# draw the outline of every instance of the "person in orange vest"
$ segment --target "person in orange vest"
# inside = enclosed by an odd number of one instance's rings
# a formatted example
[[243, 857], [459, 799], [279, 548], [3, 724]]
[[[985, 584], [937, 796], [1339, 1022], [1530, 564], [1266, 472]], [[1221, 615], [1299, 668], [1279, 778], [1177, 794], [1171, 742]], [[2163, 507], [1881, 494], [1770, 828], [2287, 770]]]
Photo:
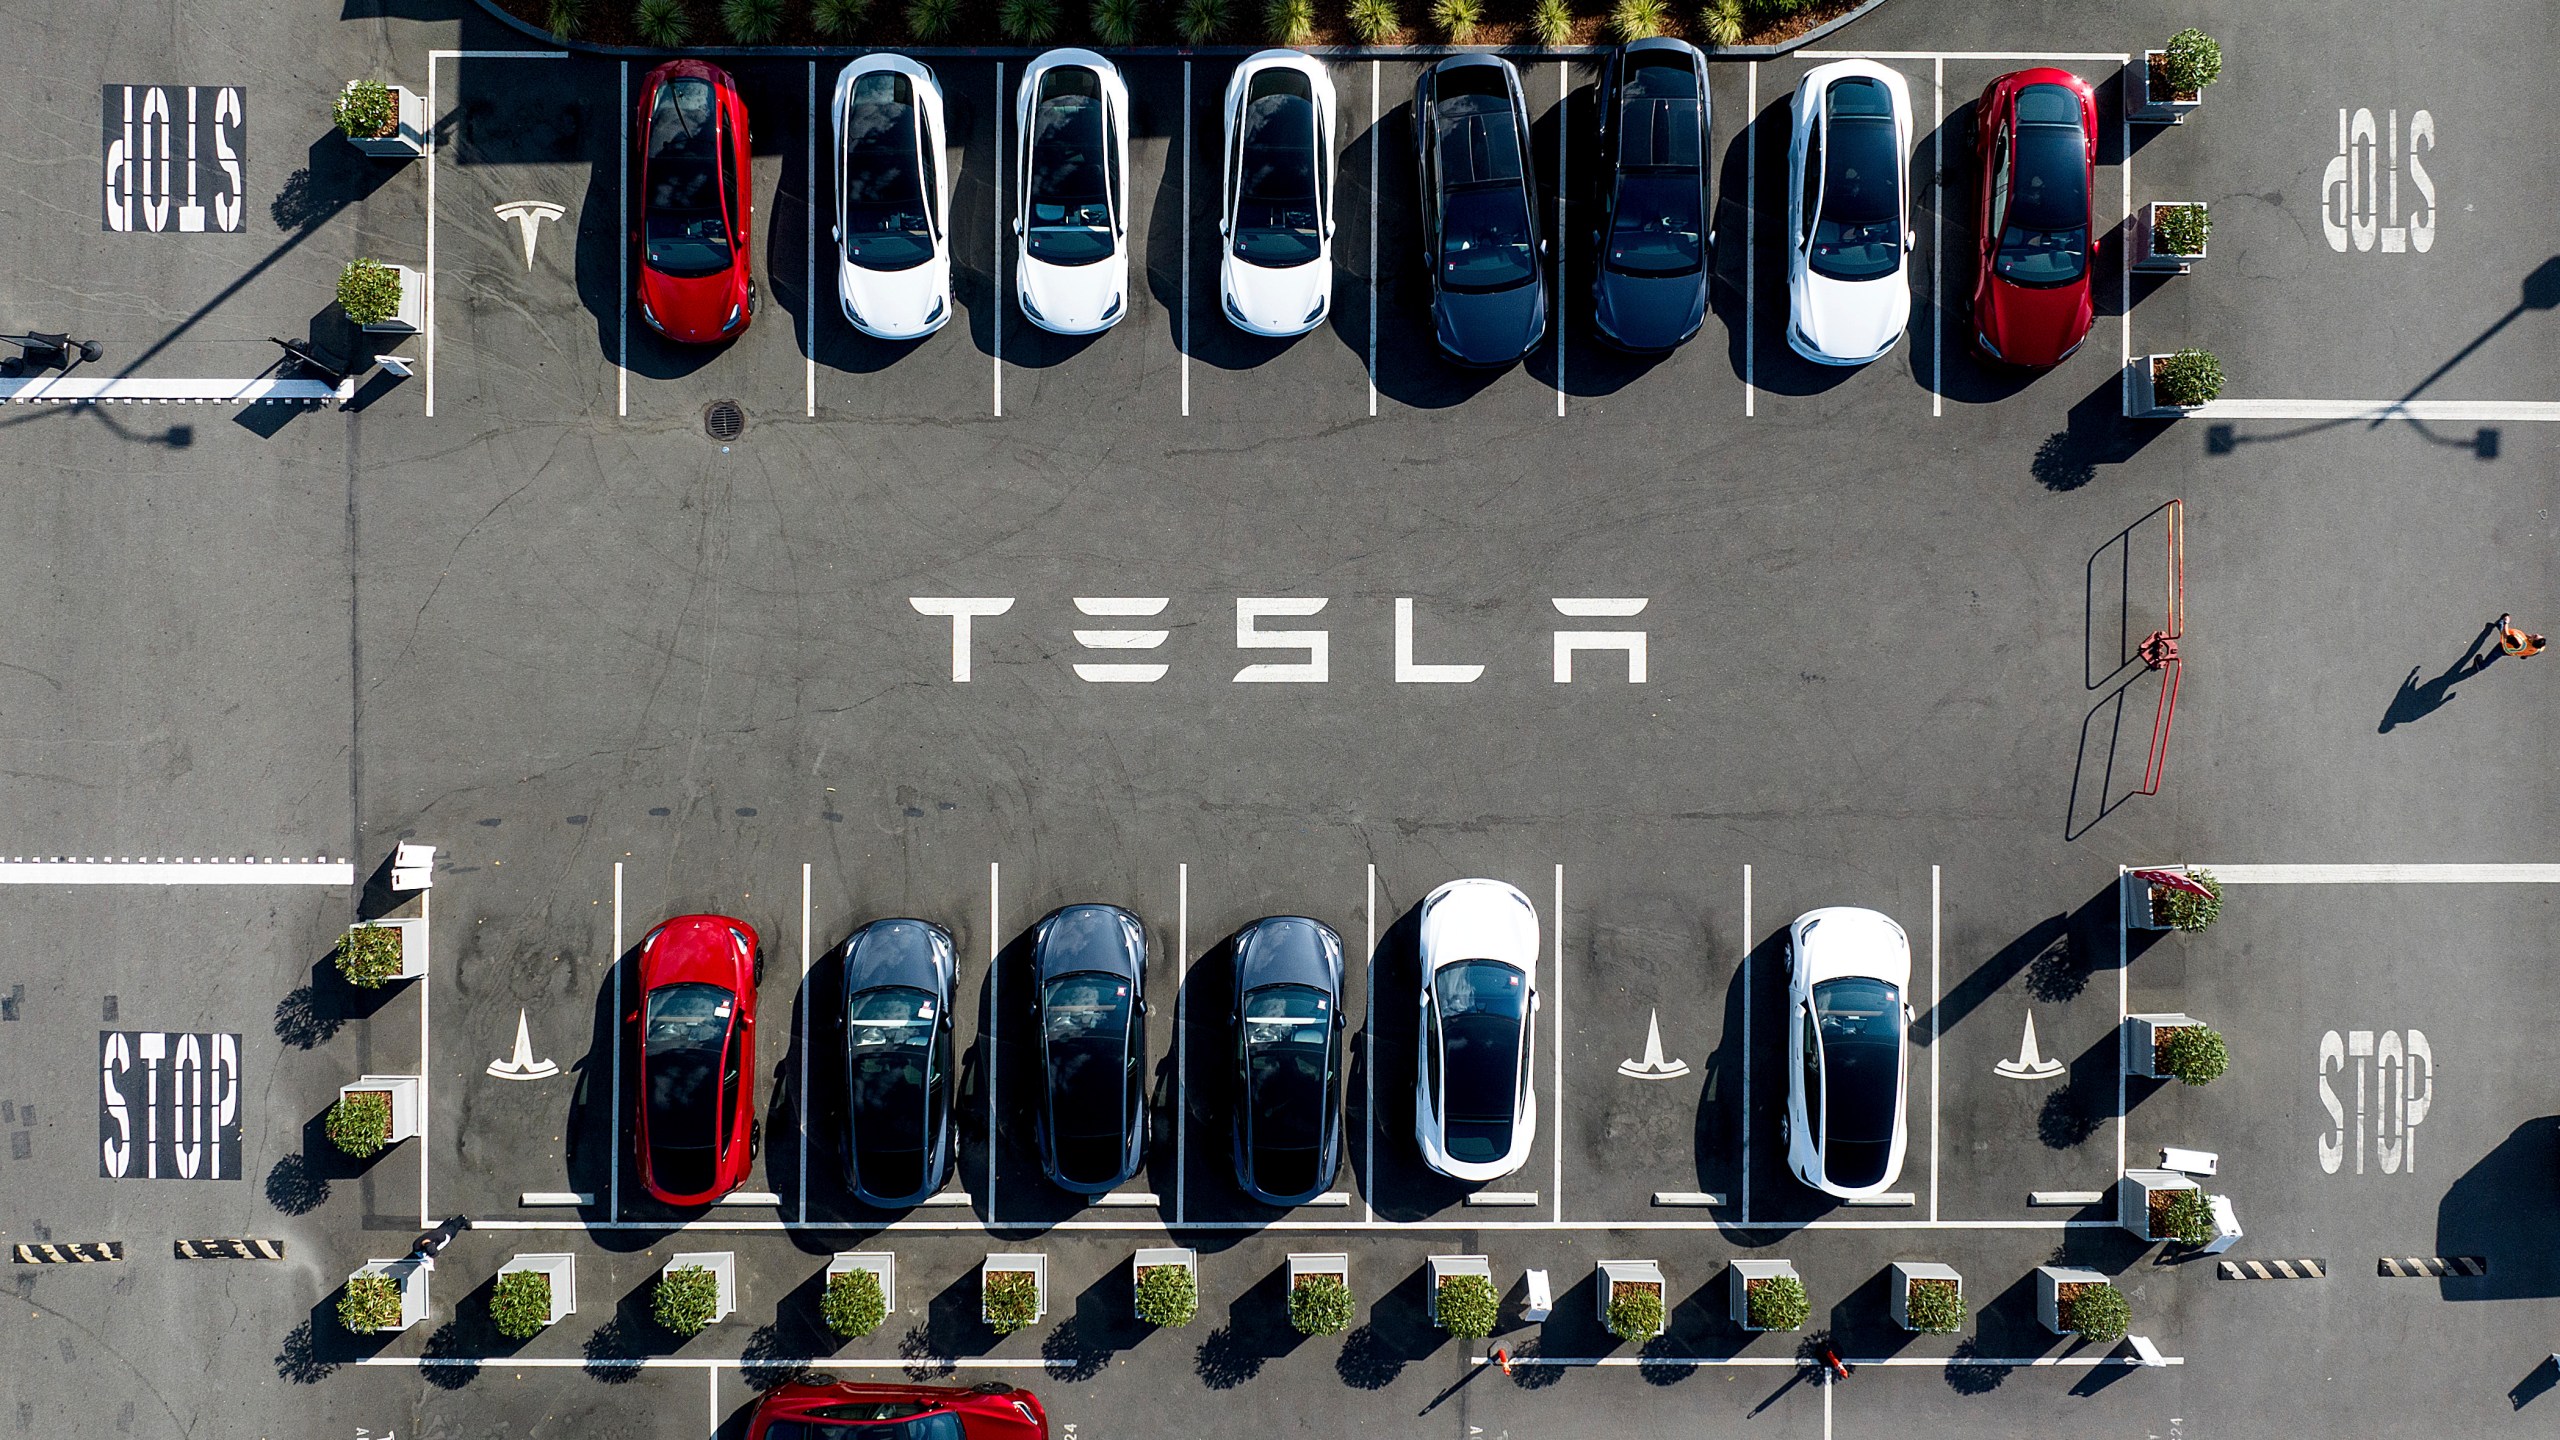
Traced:
[[2523, 631], [2512, 624], [2512, 613], [2501, 615], [2498, 624], [2501, 654], [2509, 657], [2525, 658], [2538, 654], [2546, 647], [2546, 636]]

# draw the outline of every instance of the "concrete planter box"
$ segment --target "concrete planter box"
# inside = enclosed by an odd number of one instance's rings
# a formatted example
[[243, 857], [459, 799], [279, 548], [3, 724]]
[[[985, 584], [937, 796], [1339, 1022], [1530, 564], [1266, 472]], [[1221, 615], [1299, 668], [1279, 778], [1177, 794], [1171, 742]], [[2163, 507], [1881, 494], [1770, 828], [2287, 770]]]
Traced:
[[837, 1252], [832, 1257], [824, 1273], [826, 1283], [831, 1283], [836, 1276], [866, 1270], [876, 1277], [881, 1291], [886, 1313], [896, 1313], [896, 1267], [894, 1254], [887, 1252]]
[[[1441, 1284], [1447, 1278], [1463, 1275], [1482, 1276], [1491, 1286], [1492, 1276], [1488, 1257], [1481, 1255], [1433, 1255], [1427, 1257], [1427, 1307], [1430, 1320], [1435, 1325], [1439, 1323], [1438, 1302]], [[1500, 1292], [1497, 1286], [1496, 1293], [1498, 1301]]]
[[1889, 1306], [1892, 1317], [1897, 1325], [1906, 1330], [1914, 1329], [1907, 1312], [1911, 1281], [1931, 1280], [1948, 1282], [1956, 1286], [1959, 1299], [1962, 1295], [1962, 1277], [1955, 1269], [1942, 1263], [1898, 1261], [1889, 1266]]
[[1752, 1324], [1749, 1317], [1748, 1296], [1750, 1282], [1755, 1280], [1789, 1278], [1801, 1283], [1801, 1276], [1790, 1260], [1737, 1259], [1730, 1262], [1730, 1310], [1732, 1321], [1747, 1331], [1761, 1332], [1763, 1328]]
[[1047, 1294], [1046, 1281], [1046, 1256], [1038, 1253], [990, 1253], [983, 1259], [981, 1269], [982, 1305], [982, 1321], [993, 1322], [985, 1313], [984, 1300], [985, 1280], [992, 1275], [1008, 1273], [1025, 1273], [1034, 1276], [1035, 1302], [1034, 1324], [1045, 1319]]
[[401, 1309], [398, 1323], [378, 1328], [375, 1333], [389, 1334], [402, 1332], [426, 1319], [429, 1303], [429, 1267], [411, 1258], [372, 1258], [350, 1275], [350, 1279], [368, 1276], [388, 1276], [398, 1284], [401, 1298]]
[[2191, 98], [2180, 98], [2155, 91], [2152, 81], [2152, 62], [2166, 53], [2163, 49], [2145, 50], [2134, 64], [2134, 72], [2126, 77], [2125, 94], [2129, 97], [2141, 96], [2142, 103], [2129, 114], [2133, 122], [2151, 124], [2182, 124], [2185, 116], [2201, 106], [2201, 92]]
[[[2181, 418], [2199, 413], [2200, 406], [2173, 406], [2160, 403], [2154, 381], [2153, 362], [2169, 359], [2167, 354], [2136, 356], [2132, 364], [2133, 410], [2137, 416], [2167, 419]], [[2147, 882], [2129, 882], [2125, 924], [2132, 929], [2165, 930], [2173, 927], [2155, 920], [2148, 899]]]
[[738, 1290], [734, 1252], [681, 1252], [671, 1257], [660, 1273], [662, 1280], [669, 1271], [696, 1266], [708, 1270], [715, 1276], [716, 1287], [715, 1311], [711, 1323], [716, 1324], [728, 1318], [737, 1308]]
[[2150, 1222], [2150, 1200], [2153, 1195], [2183, 1190], [2195, 1190], [2200, 1188], [2194, 1180], [2176, 1172], [2159, 1169], [2130, 1169], [2119, 1185], [2119, 1223], [2139, 1239], [2156, 1242], [2170, 1238], [2152, 1233]]
[[385, 1146], [416, 1137], [420, 1132], [420, 1092], [423, 1085], [419, 1076], [365, 1074], [353, 1083], [342, 1085], [339, 1093], [341, 1098], [360, 1093], [384, 1093], [391, 1098], [391, 1123]]
[[2058, 1308], [2060, 1286], [2080, 1284], [2112, 1284], [2108, 1276], [2092, 1269], [2064, 1266], [2038, 1266], [2036, 1274], [2038, 1313], [2040, 1321], [2049, 1332], [2058, 1335], [2073, 1334], [2062, 1323]]
[[574, 1313], [576, 1308], [576, 1288], [574, 1255], [566, 1253], [517, 1255], [500, 1268], [498, 1275], [526, 1272], [543, 1274], [548, 1279], [550, 1306], [546, 1324], [554, 1324]]
[[2209, 250], [2209, 238], [2203, 248], [2191, 253], [2161, 250], [2157, 238], [2157, 218], [2162, 209], [2190, 207], [2210, 211], [2203, 202], [2177, 201], [2153, 201], [2138, 213], [2134, 268], [2137, 272], [2183, 274], [2190, 273], [2193, 262], [2204, 260]]
[[401, 287], [400, 301], [394, 313], [385, 319], [365, 324], [359, 328], [369, 333], [413, 334], [422, 330], [424, 322], [424, 280], [419, 270], [400, 264], [390, 264], [388, 268], [397, 272]]
[[1165, 1266], [1178, 1267], [1191, 1273], [1196, 1296], [1197, 1288], [1197, 1251], [1183, 1247], [1140, 1247], [1133, 1254], [1130, 1273], [1133, 1296], [1133, 1316], [1136, 1316], [1134, 1295], [1137, 1283], [1146, 1271]]
[[2181, 1013], [2153, 1013], [2128, 1016], [2125, 1022], [2125, 1069], [2128, 1074], [2153, 1079], [2175, 1078], [2157, 1066], [2157, 1046], [2164, 1033], [2178, 1029], [2199, 1026], [2201, 1022]]
[[[397, 124], [391, 134], [373, 138], [346, 137], [353, 146], [364, 154], [380, 158], [406, 159], [424, 155], [428, 128], [427, 102], [424, 96], [399, 85], [391, 85], [396, 104]], [[349, 82], [345, 88], [352, 91], [355, 82]]]
[[401, 917], [372, 920], [349, 926], [349, 933], [366, 928], [388, 929], [398, 931], [401, 948], [401, 967], [389, 978], [396, 980], [422, 978], [429, 973], [429, 921], [423, 917]]
[[[1667, 1283], [1657, 1262], [1649, 1260], [1603, 1260], [1598, 1264], [1597, 1305], [1598, 1319], [1605, 1330], [1608, 1323], [1610, 1307], [1619, 1286], [1652, 1287], [1661, 1297], [1666, 1325], [1672, 1303]], [[1651, 1334], [1658, 1335], [1663, 1331], [1658, 1326]]]
[[1341, 1280], [1348, 1289], [1349, 1264], [1347, 1254], [1329, 1253], [1293, 1253], [1287, 1256], [1287, 1280], [1289, 1288], [1294, 1291], [1301, 1278], [1312, 1275], [1331, 1275]]

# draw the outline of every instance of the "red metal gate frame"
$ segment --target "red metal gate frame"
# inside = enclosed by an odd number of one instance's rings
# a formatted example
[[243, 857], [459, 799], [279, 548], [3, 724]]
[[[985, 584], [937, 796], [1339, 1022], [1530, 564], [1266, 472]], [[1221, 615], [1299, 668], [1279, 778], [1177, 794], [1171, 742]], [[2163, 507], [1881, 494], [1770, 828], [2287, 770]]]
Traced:
[[[2166, 670], [2157, 706], [2144, 785], [2137, 793], [2156, 796], [2161, 785], [2182, 672], [2182, 662], [2173, 646], [2165, 660], [2151, 668]], [[2174, 642], [2185, 637], [2184, 617], [2183, 500], [2175, 497], [2167, 503], [2166, 580], [2165, 628], [2157, 636]]]

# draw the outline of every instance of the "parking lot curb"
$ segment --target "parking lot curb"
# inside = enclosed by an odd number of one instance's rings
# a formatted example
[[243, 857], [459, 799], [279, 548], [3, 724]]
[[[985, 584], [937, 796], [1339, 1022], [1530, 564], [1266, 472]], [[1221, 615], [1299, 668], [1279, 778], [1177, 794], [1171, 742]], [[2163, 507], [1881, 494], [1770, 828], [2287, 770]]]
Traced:
[[2453, 1257], [2380, 1257], [2376, 1263], [2376, 1275], [2386, 1278], [2409, 1278], [2480, 1277], [2488, 1274], [2488, 1262], [2485, 1256], [2457, 1256]]
[[125, 1257], [122, 1241], [19, 1244], [14, 1247], [14, 1260], [20, 1264], [100, 1263], [122, 1261]]
[[285, 1259], [285, 1243], [280, 1240], [244, 1238], [225, 1238], [182, 1239], [174, 1242], [174, 1252], [178, 1259], [247, 1259], [280, 1261]]

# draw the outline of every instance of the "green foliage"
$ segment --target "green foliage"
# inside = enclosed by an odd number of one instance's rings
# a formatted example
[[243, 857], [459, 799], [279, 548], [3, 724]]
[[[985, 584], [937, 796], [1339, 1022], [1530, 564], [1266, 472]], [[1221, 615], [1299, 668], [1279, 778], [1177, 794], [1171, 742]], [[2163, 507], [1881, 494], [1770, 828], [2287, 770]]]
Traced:
[[1328, 1273], [1316, 1273], [1302, 1276], [1290, 1292], [1288, 1306], [1290, 1324], [1300, 1333], [1309, 1336], [1339, 1334], [1348, 1329], [1355, 1312], [1354, 1298], [1343, 1277]]
[[2204, 1025], [2177, 1026], [2156, 1048], [2157, 1068], [2164, 1070], [2186, 1084], [2200, 1086], [2220, 1077], [2228, 1068], [2229, 1058], [2224, 1038], [2216, 1031]]
[[1664, 1328], [1665, 1310], [1659, 1288], [1632, 1284], [1614, 1290], [1607, 1311], [1607, 1329], [1622, 1340], [1641, 1342], [1660, 1334]]
[[1498, 1319], [1497, 1297], [1489, 1280], [1481, 1275], [1449, 1275], [1440, 1281], [1437, 1298], [1437, 1319], [1441, 1327], [1453, 1336], [1464, 1339], [1482, 1339], [1490, 1335]]
[[2153, 248], [2156, 253], [2167, 255], [2196, 255], [2204, 252], [2210, 231], [2210, 221], [2207, 207], [2195, 204], [2163, 206], [2156, 211], [2153, 226]]
[[397, 127], [397, 98], [391, 87], [380, 81], [362, 80], [340, 94], [333, 107], [333, 121], [344, 135], [358, 139], [371, 139], [390, 135]]
[[2058, 1304], [2057, 1312], [2064, 1329], [2093, 1342], [2112, 1343], [2123, 1338], [2129, 1326], [2129, 1305], [2121, 1292], [2111, 1284], [2088, 1285], [2067, 1303]]
[[[2165, 357], [2155, 373], [2155, 399], [2161, 405], [2186, 406], [2207, 403], [2219, 395], [2224, 379], [2216, 357], [2202, 349], [2186, 348]], [[2201, 931], [2219, 917], [2222, 888], [2210, 872], [2198, 869], [2185, 871], [2187, 877], [2202, 885], [2211, 894], [2202, 896], [2182, 889], [2164, 888], [2154, 891], [2155, 918], [2183, 931]]]
[[646, 45], [663, 49], [681, 48], [690, 41], [693, 31], [692, 15], [681, 0], [638, 0], [632, 27]]
[[2195, 95], [2217, 79], [2221, 71], [2222, 57], [2218, 43], [2200, 30], [2189, 28], [2174, 35], [2165, 48], [2162, 77], [2173, 96]]
[[1060, 20], [1059, 0], [998, 0], [998, 27], [1007, 39], [1024, 44], [1043, 44], [1056, 33]]
[[1531, 36], [1539, 46], [1554, 48], [1568, 44], [1572, 40], [1575, 20], [1567, 0], [1535, 0], [1529, 16], [1528, 25]]
[[1144, 0], [1093, 0], [1090, 21], [1096, 40], [1105, 47], [1124, 48], [1135, 45], [1144, 12]]
[[1909, 1281], [1904, 1311], [1911, 1329], [1924, 1333], [1954, 1333], [1962, 1328], [1966, 1314], [1959, 1284], [1941, 1279], [1920, 1278]]
[[2153, 1229], [2162, 1237], [2184, 1245], [2199, 1246], [2209, 1242], [2215, 1233], [2209, 1197], [2199, 1188], [2185, 1188], [2170, 1192], [2162, 1198], [2152, 1212]]
[[742, 45], [760, 45], [770, 42], [779, 33], [783, 19], [783, 0], [722, 0], [721, 9], [723, 23], [733, 37]]
[[699, 1333], [713, 1322], [718, 1310], [718, 1280], [712, 1270], [697, 1264], [670, 1269], [660, 1276], [652, 1294], [652, 1315], [659, 1324], [679, 1336], [690, 1337]]
[[849, 37], [867, 15], [871, 0], [813, 0], [810, 12], [813, 25], [823, 35], [840, 39]]
[[1616, 0], [1610, 15], [1610, 30], [1622, 43], [1659, 36], [1668, 28], [1670, 12], [1667, 0]]
[[1712, 47], [1727, 47], [1739, 44], [1745, 32], [1745, 12], [1742, 0], [1710, 0], [1701, 8], [1701, 34]]
[[1230, 0], [1183, 0], [1176, 13], [1175, 28], [1183, 44], [1196, 46], [1211, 42], [1228, 25]]
[[1792, 1275], [1752, 1279], [1747, 1284], [1746, 1312], [1753, 1328], [1769, 1331], [1796, 1331], [1805, 1324], [1810, 1314], [1809, 1300], [1800, 1279]]
[[877, 1275], [865, 1268], [835, 1275], [829, 1278], [821, 1298], [821, 1317], [830, 1331], [841, 1338], [867, 1337], [881, 1324], [886, 1314], [886, 1301]]
[[959, 0], [908, 0], [905, 13], [908, 28], [913, 39], [921, 43], [935, 43], [946, 37], [956, 24], [960, 9]]
[[545, 11], [546, 20], [545, 28], [555, 35], [564, 38], [574, 37], [583, 26], [586, 0], [547, 0]]
[[1147, 1267], [1137, 1278], [1135, 1286], [1135, 1307], [1139, 1318], [1161, 1327], [1180, 1327], [1190, 1323], [1197, 1312], [1196, 1280], [1190, 1266], [1159, 1264]]
[[380, 1092], [355, 1092], [342, 1095], [326, 1114], [324, 1128], [330, 1140], [340, 1151], [353, 1158], [369, 1158], [381, 1152], [388, 1143], [392, 1120], [390, 1095]]
[[346, 1283], [336, 1307], [336, 1315], [342, 1326], [353, 1333], [368, 1333], [399, 1324], [403, 1310], [400, 1284], [389, 1275], [352, 1276]]
[[1452, 43], [1463, 45], [1473, 43], [1482, 22], [1482, 0], [1432, 0], [1430, 10], [1431, 20], [1447, 34]]
[[[402, 966], [403, 938], [400, 928], [386, 925], [358, 925], [342, 935], [334, 953], [338, 970], [349, 983], [360, 988], [377, 988], [392, 979]], [[388, 318], [398, 310], [402, 294], [401, 277], [390, 267], [368, 259], [359, 259], [345, 268], [338, 285], [338, 301], [350, 320], [362, 325]]]
[[1346, 21], [1353, 34], [1364, 44], [1375, 45], [1384, 43], [1401, 30], [1401, 21], [1393, 0], [1349, 0], [1346, 10]]
[[513, 1271], [497, 1276], [490, 1304], [491, 1321], [502, 1336], [520, 1340], [532, 1337], [549, 1323], [551, 1299], [550, 1276], [537, 1271]]
[[986, 1275], [983, 1282], [983, 1316], [998, 1335], [1011, 1334], [1034, 1323], [1039, 1309], [1037, 1278], [1029, 1272], [999, 1271]]
[[1270, 0], [1265, 9], [1266, 29], [1273, 44], [1294, 47], [1305, 45], [1313, 35], [1315, 18], [1313, 0]]
[[1788, 18], [1808, 8], [1814, 0], [1747, 0], [1748, 10], [1763, 21]]

